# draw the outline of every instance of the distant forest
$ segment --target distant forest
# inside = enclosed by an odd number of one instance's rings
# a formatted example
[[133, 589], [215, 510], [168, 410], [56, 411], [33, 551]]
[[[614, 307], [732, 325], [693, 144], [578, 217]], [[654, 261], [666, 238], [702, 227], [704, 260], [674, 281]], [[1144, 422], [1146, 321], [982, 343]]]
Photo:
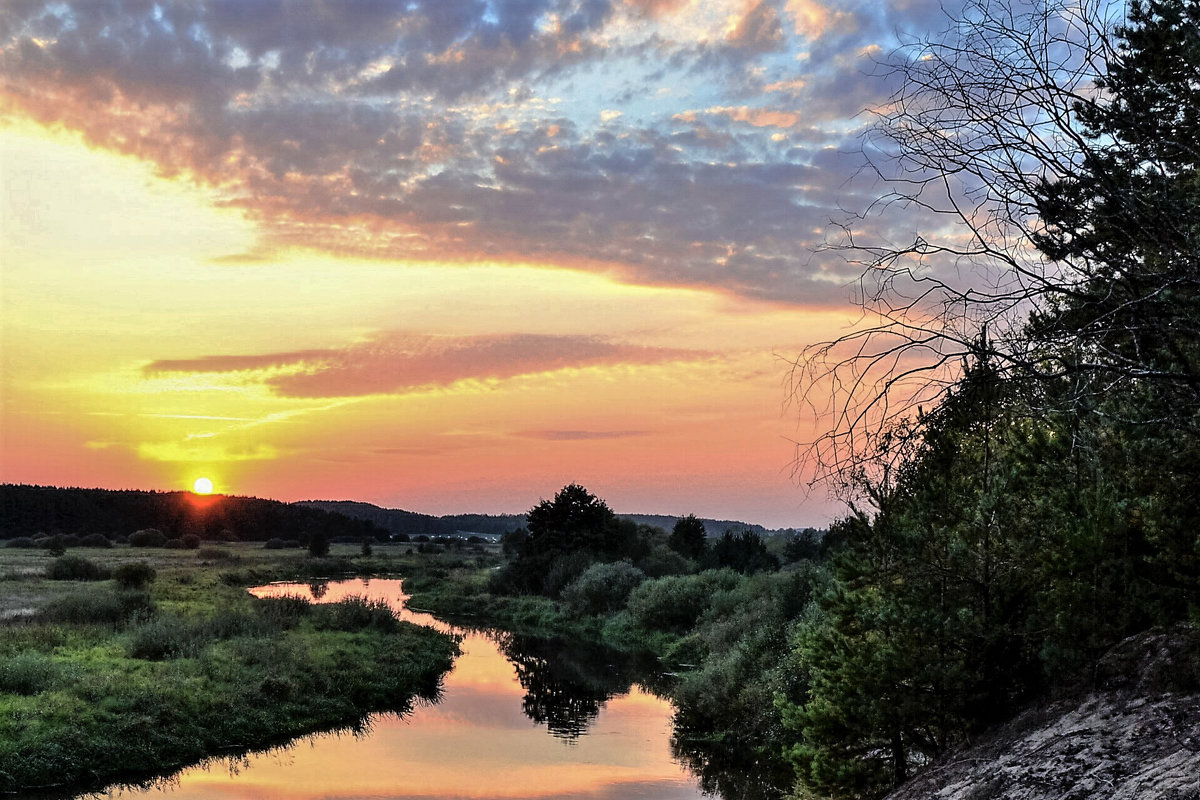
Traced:
[[[369, 503], [350, 501], [314, 501], [303, 502], [299, 504], [369, 521], [395, 535], [451, 536], [465, 534], [500, 536], [527, 527], [526, 514], [462, 514], [435, 516], [397, 509], [383, 508]], [[708, 537], [717, 538], [727, 531], [741, 532], [747, 530], [761, 536], [786, 535], [799, 532], [794, 529], [768, 529], [760, 525], [728, 520], [699, 519]], [[669, 531], [682, 517], [669, 515], [617, 514], [619, 518]], [[822, 532], [808, 527], [818, 538]]]
[[[143, 529], [156, 529], [172, 540], [191, 534], [207, 540], [265, 541], [274, 539], [306, 541], [316, 531], [330, 539], [414, 539], [419, 536], [440, 537], [473, 534], [498, 537], [526, 527], [526, 514], [464, 514], [436, 516], [353, 501], [305, 501], [294, 503], [247, 497], [198, 495], [182, 491], [112, 490], [0, 484], [0, 540], [58, 534], [83, 536], [99, 533], [113, 540]], [[734, 521], [701, 519], [707, 535], [714, 538], [729, 530], [737, 532], [748, 530], [763, 536], [793, 533], [789, 530], [768, 530], [762, 526]], [[680, 519], [674, 516], [623, 514], [618, 517], [668, 530]]]
[[83, 536], [100, 533], [113, 540], [144, 529], [157, 529], [170, 539], [193, 535], [208, 540], [264, 541], [275, 538], [307, 541], [315, 532], [328, 539], [349, 538], [354, 540], [387, 538], [388, 532], [371, 522], [312, 507], [256, 498], [212, 495], [202, 496], [187, 492], [123, 491], [0, 484], [0, 539], [65, 534]]

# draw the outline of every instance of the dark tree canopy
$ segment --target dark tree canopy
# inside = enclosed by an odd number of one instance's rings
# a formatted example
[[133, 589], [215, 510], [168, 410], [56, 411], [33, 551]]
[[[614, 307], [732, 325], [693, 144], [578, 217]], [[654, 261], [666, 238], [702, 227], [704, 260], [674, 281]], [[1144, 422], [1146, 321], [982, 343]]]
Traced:
[[668, 546], [675, 551], [688, 558], [696, 559], [703, 555], [707, 547], [707, 537], [704, 525], [694, 514], [690, 514], [677, 520], [668, 539]]
[[587, 538], [598, 537], [603, 529], [613, 521], [615, 515], [604, 502], [578, 484], [569, 484], [557, 492], [553, 500], [543, 500], [527, 513], [527, 527], [532, 539], [549, 543], [560, 538]]
[[1181, 0], [1132, 3], [1128, 25], [1117, 29], [1121, 44], [1097, 85], [1104, 91], [1097, 99], [1079, 100], [1074, 107], [1086, 145], [1078, 170], [1039, 181], [1033, 192], [1042, 225], [1031, 238], [1052, 261], [1068, 264], [1079, 278], [1035, 313], [1029, 331], [1047, 357], [1057, 361], [1064, 372], [1082, 375], [1094, 397], [1102, 393], [1147, 391], [1139, 408], [1123, 411], [1131, 419], [1200, 431], [1200, 230], [1195, 222], [1200, 209], [1200, 3]]
[[729, 568], [743, 574], [752, 574], [758, 572], [779, 569], [779, 560], [768, 551], [764, 542], [758, 534], [749, 530], [744, 530], [739, 533], [727, 530], [715, 541], [705, 557], [705, 565], [714, 568]]
[[[796, 740], [790, 752], [802, 784], [820, 796], [874, 797], [1036, 696], [1090, 687], [1101, 655], [1131, 634], [1196, 618], [1200, 588], [1200, 247], [1200, 0], [1134, 0], [1128, 9], [1099, 0], [1080, 5], [1032, 0], [975, 0], [944, 36], [902, 51], [896, 69], [906, 80], [880, 125], [899, 167], [881, 209], [916, 208], [945, 224], [907, 246], [854, 247], [868, 264], [866, 306], [882, 323], [830, 344], [800, 371], [844, 389], [836, 428], [816, 455], [830, 475], [856, 487], [865, 506], [832, 526], [822, 546], [832, 554], [833, 583], [794, 638], [808, 683], [805, 698], [783, 709]], [[956, 283], [954, 275], [975, 270], [975, 281]]]
[[555, 596], [595, 561], [616, 561], [641, 555], [646, 548], [642, 533], [637, 524], [618, 519], [605, 502], [577, 484], [569, 484], [558, 491], [552, 500], [543, 500], [527, 513], [527, 529], [505, 537], [505, 552], [515, 551], [515, 557], [495, 579], [494, 588], [501, 591], [542, 593]]

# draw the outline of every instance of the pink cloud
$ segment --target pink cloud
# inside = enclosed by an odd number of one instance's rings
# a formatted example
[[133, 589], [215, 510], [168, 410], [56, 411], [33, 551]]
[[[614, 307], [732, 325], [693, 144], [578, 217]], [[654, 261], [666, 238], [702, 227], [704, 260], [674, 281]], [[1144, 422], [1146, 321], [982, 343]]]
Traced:
[[205, 356], [198, 359], [158, 360], [144, 367], [147, 374], [170, 372], [235, 372], [249, 370], [285, 369], [287, 374], [267, 376], [264, 381], [277, 394], [289, 397], [343, 397], [400, 393], [428, 387], [445, 387], [464, 380], [498, 380], [571, 368], [625, 365], [643, 365], [710, 358], [707, 352], [631, 345], [594, 336], [523, 334], [469, 336], [445, 336], [392, 332], [340, 348], [244, 356]]

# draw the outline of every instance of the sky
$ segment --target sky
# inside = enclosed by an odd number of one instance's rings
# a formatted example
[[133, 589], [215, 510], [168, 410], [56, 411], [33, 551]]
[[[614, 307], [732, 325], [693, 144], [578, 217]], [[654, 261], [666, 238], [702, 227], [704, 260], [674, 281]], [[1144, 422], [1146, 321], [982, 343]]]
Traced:
[[791, 468], [797, 447], [831, 423], [821, 414], [804, 415], [789, 391], [789, 366], [806, 345], [836, 337], [863, 321], [852, 299], [858, 268], [823, 248], [835, 220], [880, 189], [862, 177], [861, 133], [893, 90], [878, 64], [904, 33], [924, 34], [944, 25], [937, 0], [400, 0], [238, 0], [33, 2], [9, 0], [0, 14], [0, 482], [116, 488], [185, 489], [205, 475], [219, 492], [282, 499], [353, 499], [428, 513], [522, 512], [570, 482], [584, 485], [618, 512], [687, 514], [783, 527], [826, 524], [843, 509]]

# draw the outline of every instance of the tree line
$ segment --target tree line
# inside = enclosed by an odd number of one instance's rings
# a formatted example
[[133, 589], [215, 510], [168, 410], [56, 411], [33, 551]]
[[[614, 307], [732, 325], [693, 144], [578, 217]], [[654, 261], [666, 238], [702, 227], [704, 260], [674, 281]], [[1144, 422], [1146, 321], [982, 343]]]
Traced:
[[111, 540], [145, 530], [156, 530], [169, 540], [192, 536], [203, 540], [264, 541], [274, 538], [292, 539], [307, 543], [314, 535], [328, 540], [341, 538], [358, 542], [386, 538], [387, 533], [370, 522], [304, 506], [256, 498], [225, 496], [199, 496], [186, 492], [123, 491], [0, 484], [0, 538], [9, 539], [42, 535], [103, 536]]

